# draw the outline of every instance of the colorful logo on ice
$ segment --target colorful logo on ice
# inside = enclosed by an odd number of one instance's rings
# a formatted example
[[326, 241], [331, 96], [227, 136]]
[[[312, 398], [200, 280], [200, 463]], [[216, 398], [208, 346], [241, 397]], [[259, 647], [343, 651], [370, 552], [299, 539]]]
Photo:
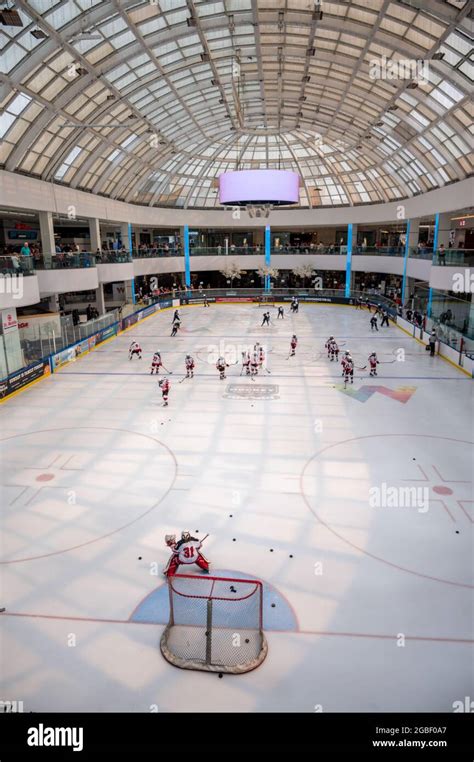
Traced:
[[404, 404], [408, 401], [418, 388], [414, 386], [402, 386], [395, 389], [391, 389], [387, 387], [379, 385], [373, 386], [363, 386], [358, 389], [348, 386], [346, 389], [341, 383], [335, 387], [345, 394], [359, 401], [364, 403], [374, 395], [374, 394], [379, 393]]

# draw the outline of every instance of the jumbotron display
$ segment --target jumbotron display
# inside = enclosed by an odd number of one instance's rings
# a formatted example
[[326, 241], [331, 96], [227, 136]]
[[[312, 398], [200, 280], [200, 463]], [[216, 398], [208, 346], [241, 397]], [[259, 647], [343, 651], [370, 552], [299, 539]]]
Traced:
[[298, 174], [294, 172], [281, 170], [242, 170], [230, 172], [220, 175], [219, 180], [219, 200], [222, 205], [242, 206], [270, 204], [274, 206], [295, 204], [299, 203], [299, 187], [300, 179]]

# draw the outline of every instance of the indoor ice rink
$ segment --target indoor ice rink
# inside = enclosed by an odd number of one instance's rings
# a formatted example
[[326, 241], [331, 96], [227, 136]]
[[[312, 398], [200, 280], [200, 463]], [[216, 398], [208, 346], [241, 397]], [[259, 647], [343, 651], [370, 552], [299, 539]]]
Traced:
[[[371, 336], [368, 311], [342, 306], [307, 305], [277, 321], [273, 305], [270, 328], [261, 328], [262, 307], [226, 304], [183, 308], [181, 336], [170, 338], [172, 310], [164, 310], [55, 374], [0, 409], [4, 482], [3, 587], [8, 593], [8, 616], [3, 622], [4, 681], [9, 695], [21, 695], [32, 711], [149, 711], [155, 704], [159, 711], [314, 711], [319, 704], [323, 711], [447, 711], [459, 695], [469, 695], [471, 675], [472, 531], [472, 449], [466, 419], [472, 403], [470, 378], [439, 358], [429, 358], [423, 347], [393, 324]], [[204, 538], [213, 576], [258, 578], [264, 585], [264, 627], [269, 653], [259, 669], [238, 677], [173, 669], [159, 654], [159, 637], [169, 617], [169, 601], [162, 571], [169, 555], [163, 537], [184, 527]], [[222, 382], [213, 359], [219, 346], [229, 361], [257, 341], [268, 350], [265, 366], [255, 379], [241, 375], [242, 364], [230, 365]], [[369, 507], [369, 488], [383, 484], [426, 489], [417, 506]], [[330, 334], [351, 350], [356, 363], [354, 383], [344, 391], [339, 364], [328, 360], [324, 345]], [[171, 374], [169, 406], [164, 409], [156, 375], [150, 375], [151, 357], [158, 349]], [[380, 361], [376, 381], [362, 368], [374, 348]], [[195, 377], [183, 380], [187, 352], [196, 358]], [[130, 341], [139, 341], [144, 358], [128, 360]], [[292, 333], [299, 338], [296, 356], [287, 358]]]
[[[243, 716], [265, 740], [272, 713], [302, 715], [316, 745], [315, 714], [330, 738], [351, 743], [390, 713], [439, 715], [440, 730], [474, 709], [473, 558], [474, 186], [472, 1], [462, 0], [0, 0], [0, 712], [7, 729], [79, 715], [81, 729], [96, 720], [100, 741], [118, 728], [132, 739], [124, 754], [148, 733], [180, 743], [181, 714], [228, 714], [217, 727], [228, 746], [225, 724]], [[331, 715], [354, 714], [352, 735], [341, 720], [329, 733]], [[411, 720], [400, 720], [400, 738], [406, 741]], [[112, 713], [134, 714], [117, 724]]]

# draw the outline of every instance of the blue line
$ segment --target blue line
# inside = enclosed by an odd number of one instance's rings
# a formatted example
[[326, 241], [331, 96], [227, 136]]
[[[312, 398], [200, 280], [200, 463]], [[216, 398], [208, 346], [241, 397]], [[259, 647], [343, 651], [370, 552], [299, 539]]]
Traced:
[[347, 242], [346, 269], [345, 295], [346, 299], [350, 297], [351, 289], [351, 268], [352, 256], [353, 234], [353, 227], [352, 223], [348, 223]]
[[191, 285], [190, 268], [190, 256], [189, 233], [189, 226], [184, 224], [184, 245], [185, 267], [185, 284], [188, 289]]
[[407, 263], [409, 255], [409, 250], [410, 230], [411, 224], [410, 220], [407, 220], [406, 233], [406, 239], [404, 257], [403, 271], [402, 284], [402, 305], [406, 304], [405, 303], [406, 283]]

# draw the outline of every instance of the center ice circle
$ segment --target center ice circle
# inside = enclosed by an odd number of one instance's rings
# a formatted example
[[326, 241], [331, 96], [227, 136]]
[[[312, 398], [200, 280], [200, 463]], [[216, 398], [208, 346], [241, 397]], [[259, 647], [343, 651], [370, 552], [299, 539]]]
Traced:
[[[3, 465], [3, 500], [4, 520], [1, 563], [12, 563], [62, 553], [91, 544], [126, 529], [157, 507], [172, 487], [176, 476], [177, 461], [169, 448], [151, 436], [125, 430], [99, 427], [80, 427], [43, 430], [0, 440], [0, 460]], [[9, 516], [15, 515], [15, 529], [9, 530]]]
[[472, 587], [471, 536], [472, 528], [466, 506], [473, 503], [470, 491], [471, 475], [472, 443], [447, 437], [387, 434], [356, 437], [325, 447], [308, 460], [301, 475], [301, 491], [307, 506], [320, 523], [356, 552], [353, 560], [356, 565], [360, 552], [397, 570], [455, 585]]

